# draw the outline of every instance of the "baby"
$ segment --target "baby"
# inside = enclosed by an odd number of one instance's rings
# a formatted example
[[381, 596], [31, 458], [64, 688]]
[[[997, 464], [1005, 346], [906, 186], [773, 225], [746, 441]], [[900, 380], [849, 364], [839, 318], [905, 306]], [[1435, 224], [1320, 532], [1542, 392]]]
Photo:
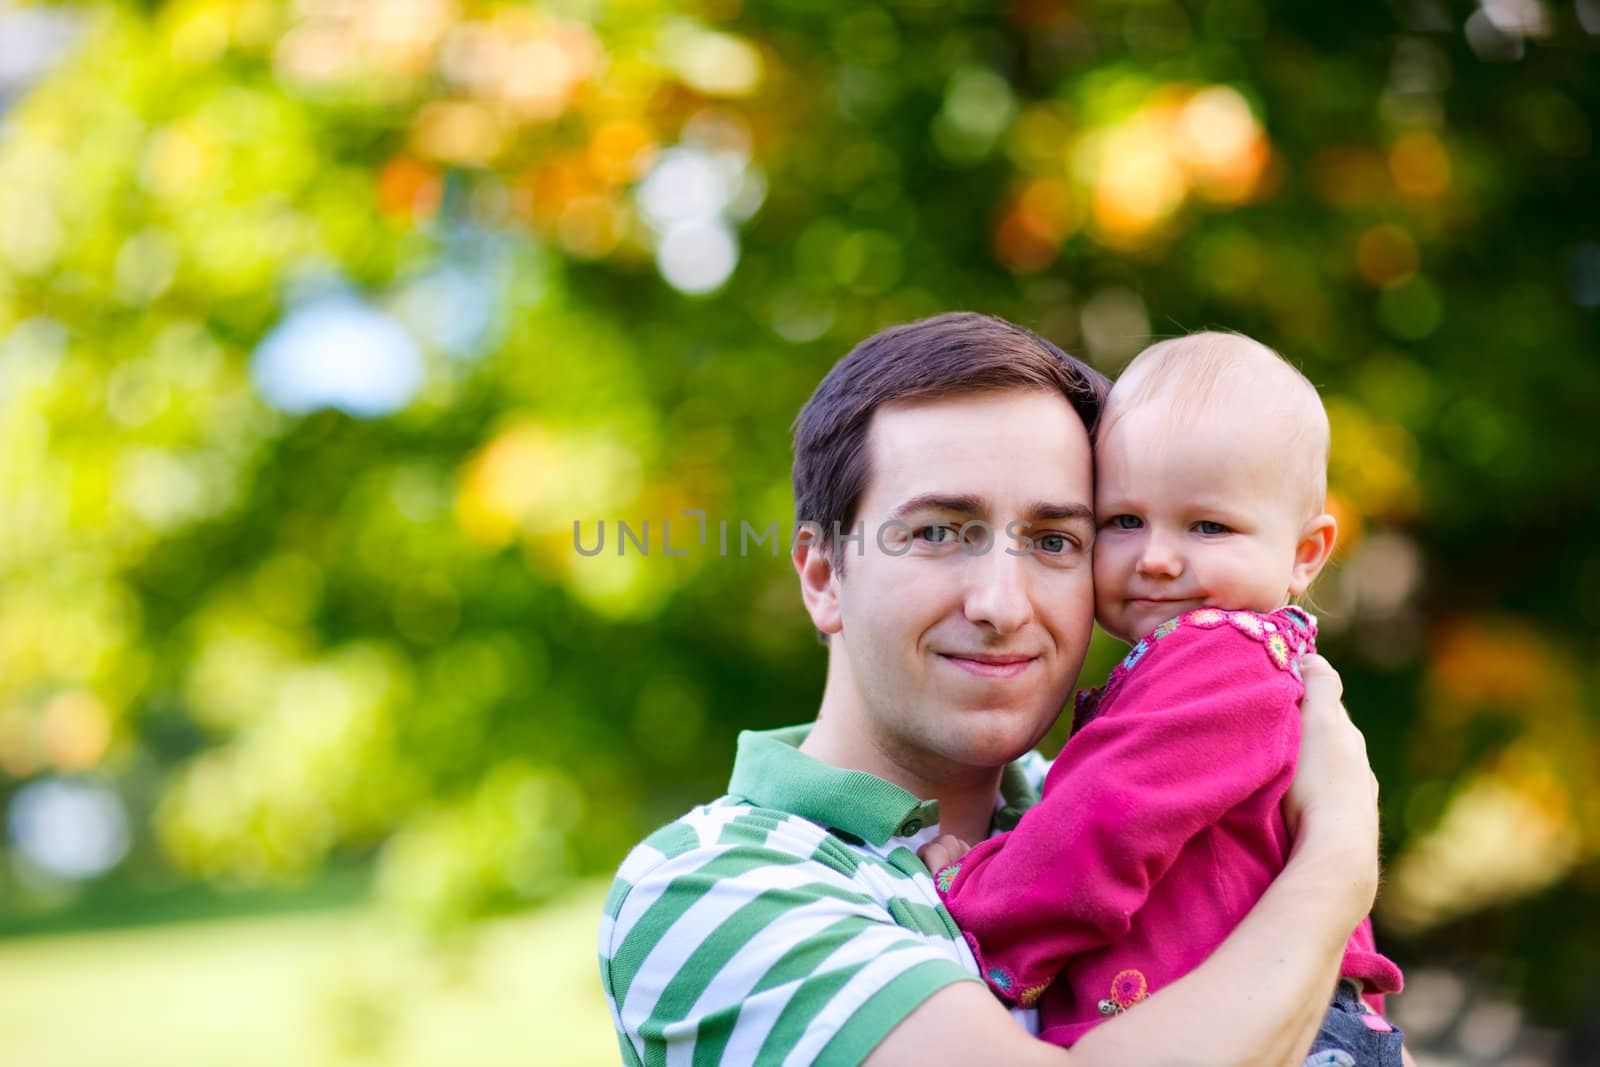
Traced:
[[[993, 989], [1013, 1003], [1039, 1006], [1041, 1037], [1065, 1048], [1109, 1016], [1128, 1010], [1200, 964], [1244, 917], [1286, 862], [1291, 841], [1279, 808], [1294, 772], [1299, 740], [1299, 654], [1314, 650], [1315, 621], [1288, 599], [1305, 591], [1329, 559], [1336, 535], [1335, 519], [1324, 512], [1330, 427], [1314, 386], [1271, 350], [1241, 335], [1202, 333], [1153, 345], [1131, 363], [1113, 389], [1097, 434], [1096, 537], [1093, 560], [1098, 622], [1134, 647], [1101, 688], [1079, 694], [1074, 731], [1045, 780], [1042, 797], [1013, 830], [971, 848], [946, 837], [925, 849], [940, 891]], [[1382, 1018], [1382, 995], [1401, 989], [1401, 973], [1375, 949], [1366, 919], [1347, 942], [1339, 985], [1307, 1064], [1400, 1066], [1401, 1034]], [[1238, 991], [1218, 990], [1219, 1010], [1250, 999]]]

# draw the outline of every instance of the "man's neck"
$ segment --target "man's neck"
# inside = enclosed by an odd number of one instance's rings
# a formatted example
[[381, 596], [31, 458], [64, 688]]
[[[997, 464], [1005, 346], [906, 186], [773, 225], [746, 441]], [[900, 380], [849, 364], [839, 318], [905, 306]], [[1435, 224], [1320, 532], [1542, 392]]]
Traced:
[[[836, 767], [869, 773], [897, 785], [920, 799], [939, 801], [941, 832], [955, 836], [970, 844], [988, 837], [1004, 768], [975, 768], [924, 754], [903, 752], [870, 729], [869, 720], [853, 700], [840, 699], [841, 686], [831, 672], [816, 724], [800, 748], [808, 755]], [[847, 690], [854, 699], [853, 686]]]

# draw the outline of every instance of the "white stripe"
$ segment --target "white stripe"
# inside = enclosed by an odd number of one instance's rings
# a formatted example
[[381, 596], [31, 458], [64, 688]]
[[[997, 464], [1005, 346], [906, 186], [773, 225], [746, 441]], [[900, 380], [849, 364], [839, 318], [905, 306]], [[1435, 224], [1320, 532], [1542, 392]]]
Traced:
[[801, 1065], [813, 1062], [827, 1044], [857, 1013], [868, 999], [904, 971], [930, 957], [928, 945], [916, 945], [893, 950], [870, 953], [870, 958], [809, 1022], [804, 1032], [784, 1060], [785, 1065]]
[[715, 847], [720, 845], [719, 839], [724, 828], [735, 819], [750, 810], [746, 805], [729, 805], [710, 809], [696, 809], [686, 821], [696, 833], [701, 847]]
[[[726, 877], [685, 911], [661, 937], [639, 968], [638, 974], [663, 976], [662, 987], [681, 969], [710, 933], [737, 910], [760, 894], [774, 890], [791, 890], [825, 881], [817, 876], [825, 870], [814, 864], [784, 864], [755, 868], [736, 878]], [[646, 991], [650, 984], [635, 981], [629, 990], [621, 1011], [625, 1018], [647, 1020], [659, 998], [656, 991]], [[870, 916], [880, 914], [873, 905], [858, 906], [824, 897], [823, 905], [837, 915], [848, 911]], [[831, 880], [845, 888], [855, 890], [847, 881], [837, 877]], [[700, 860], [704, 852], [686, 854]]]
[[613, 943], [611, 939], [614, 928], [615, 921], [611, 916], [602, 914], [600, 921], [598, 933], [598, 943], [600, 955], [608, 960], [613, 956]]
[[[665, 1067], [692, 1067], [697, 1041], [690, 1039], [668, 1040]], [[685, 1024], [668, 1024], [664, 1029], [664, 1037], [674, 1036], [682, 1029], [698, 1029], [698, 1017], [691, 1015]]]
[[756, 985], [789, 947], [803, 943], [850, 914], [881, 920], [883, 914], [876, 908], [858, 906], [831, 898], [822, 898], [814, 902], [792, 909], [781, 917], [783, 945], [772, 945], [773, 952], [761, 952], [758, 956], [735, 957], [730, 966], [724, 966], [700, 994], [689, 1013], [690, 1017], [697, 1017], [729, 1004], [745, 1001]]
[[[824, 840], [832, 836], [825, 829], [814, 823], [795, 816], [787, 816], [768, 835], [769, 844], [808, 859], [815, 853]], [[861, 853], [860, 849], [835, 839], [840, 846], [852, 852]]]
[[[757, 998], [745, 1000], [739, 1017], [724, 1053], [723, 1062], [735, 1064], [754, 1062], [779, 1017], [809, 977], [834, 969], [845, 968], [880, 954], [882, 945], [914, 934], [891, 925], [875, 925], [859, 932], [818, 963], [811, 973], [764, 991]], [[878, 915], [880, 919], [887, 920], [888, 916]]]
[[728, 851], [729, 845], [713, 849], [694, 849], [669, 860], [665, 859], [633, 885], [614, 920], [613, 945], [620, 945], [631, 932], [634, 925], [660, 898], [676, 877], [693, 872]]
[[800, 987], [802, 981], [794, 980], [764, 991], [757, 997], [743, 1002], [736, 1024], [724, 1051], [722, 1062], [726, 1064], [752, 1064], [779, 1017]]
[[642, 843], [634, 848], [624, 860], [617, 873], [616, 878], [631, 885], [651, 868], [665, 860], [665, 854], [652, 846]]
[[[834, 996], [820, 1013], [812, 1019], [806, 1030], [784, 1061], [785, 1065], [803, 1065], [812, 1063], [838, 1031], [852, 1019], [869, 998], [910, 967], [934, 955], [929, 951], [933, 946], [924, 944], [878, 954], [850, 979]], [[908, 954], [918, 958], [905, 959]]]

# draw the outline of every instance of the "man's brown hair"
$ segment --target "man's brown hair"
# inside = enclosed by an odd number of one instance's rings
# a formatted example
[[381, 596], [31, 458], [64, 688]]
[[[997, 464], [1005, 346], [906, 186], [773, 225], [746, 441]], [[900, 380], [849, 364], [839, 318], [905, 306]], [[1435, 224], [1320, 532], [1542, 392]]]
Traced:
[[798, 414], [794, 424], [793, 484], [797, 522], [815, 523], [837, 567], [844, 563], [833, 532], [850, 530], [871, 475], [868, 437], [873, 414], [884, 404], [1017, 389], [1055, 391], [1065, 397], [1082, 420], [1091, 442], [1110, 384], [1105, 376], [1038, 335], [1003, 319], [970, 312], [952, 312], [888, 328], [864, 340], [831, 369]]

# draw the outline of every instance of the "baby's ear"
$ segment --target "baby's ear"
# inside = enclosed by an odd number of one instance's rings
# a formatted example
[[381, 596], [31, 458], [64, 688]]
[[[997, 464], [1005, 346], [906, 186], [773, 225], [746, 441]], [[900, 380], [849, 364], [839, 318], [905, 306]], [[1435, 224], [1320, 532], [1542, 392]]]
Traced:
[[1332, 515], [1323, 513], [1307, 521], [1301, 532], [1297, 546], [1288, 590], [1291, 595], [1298, 595], [1305, 592], [1321, 571], [1330, 557], [1337, 538], [1337, 523]]

